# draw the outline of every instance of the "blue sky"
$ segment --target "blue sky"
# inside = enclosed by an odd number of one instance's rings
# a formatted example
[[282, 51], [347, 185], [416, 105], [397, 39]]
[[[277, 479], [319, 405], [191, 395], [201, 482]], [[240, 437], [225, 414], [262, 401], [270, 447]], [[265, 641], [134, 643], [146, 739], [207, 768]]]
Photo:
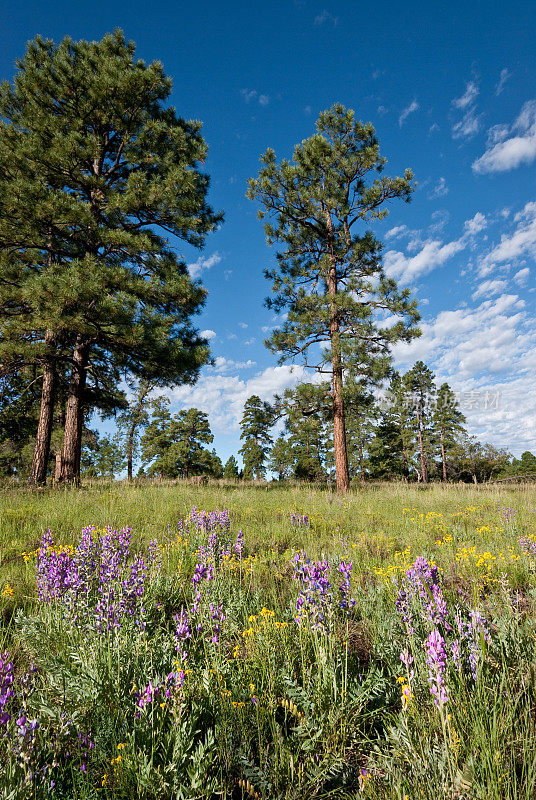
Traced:
[[269, 145], [279, 158], [291, 156], [294, 144], [311, 135], [319, 112], [337, 101], [354, 109], [360, 119], [374, 123], [391, 176], [412, 167], [419, 186], [410, 205], [393, 203], [389, 217], [373, 229], [383, 244], [386, 271], [416, 293], [423, 318], [421, 339], [395, 349], [396, 364], [405, 371], [420, 357], [458, 392], [472, 434], [517, 453], [536, 448], [536, 328], [535, 324], [536, 268], [536, 5], [531, 2], [381, 2], [374, 4], [320, 0], [277, 0], [267, 3], [209, 0], [203, 3], [79, 2], [22, 2], [4, 8], [0, 37], [0, 77], [12, 78], [15, 60], [33, 35], [95, 39], [118, 26], [137, 43], [140, 58], [161, 61], [174, 82], [172, 101], [182, 116], [201, 119], [210, 151], [206, 166], [212, 180], [210, 202], [225, 213], [225, 225], [208, 239], [203, 253], [177, 248], [210, 293], [198, 326], [209, 335], [216, 365], [204, 370], [196, 386], [169, 390], [174, 409], [195, 406], [208, 411], [218, 451], [224, 460], [239, 449], [239, 421], [245, 399], [254, 392], [267, 399], [304, 377], [303, 369], [279, 366], [262, 342], [277, 321], [262, 303], [270, 288], [262, 273], [273, 258], [252, 203], [245, 199], [246, 181], [258, 172], [259, 157]]

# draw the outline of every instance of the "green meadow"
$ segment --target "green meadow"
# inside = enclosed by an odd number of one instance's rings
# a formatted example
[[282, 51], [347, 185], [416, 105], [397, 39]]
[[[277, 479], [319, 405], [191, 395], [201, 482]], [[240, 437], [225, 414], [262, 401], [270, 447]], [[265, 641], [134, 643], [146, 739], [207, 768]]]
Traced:
[[378, 484], [342, 496], [308, 486], [216, 484], [198, 487], [182, 483], [93, 484], [80, 490], [38, 491], [5, 488], [1, 495], [0, 583], [2, 598], [0, 701], [3, 706], [1, 797], [78, 798], [300, 798], [304, 797], [429, 798], [533, 798], [536, 791], [535, 542], [535, 487]]

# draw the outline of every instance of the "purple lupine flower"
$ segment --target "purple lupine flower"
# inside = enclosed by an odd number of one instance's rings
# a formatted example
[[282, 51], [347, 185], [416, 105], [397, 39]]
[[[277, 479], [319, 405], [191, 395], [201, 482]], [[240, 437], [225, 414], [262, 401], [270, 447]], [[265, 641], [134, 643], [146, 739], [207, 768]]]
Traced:
[[300, 514], [296, 512], [290, 512], [290, 520], [293, 527], [310, 527], [310, 522], [307, 514]]
[[223, 612], [223, 606], [210, 603], [210, 617], [213, 623], [212, 628], [212, 633], [211, 642], [215, 644], [219, 644], [220, 624], [222, 622], [226, 619], [226, 615]]
[[294, 566], [294, 578], [300, 585], [300, 589], [296, 603], [296, 609], [298, 613], [295, 619], [299, 625], [306, 619], [315, 628], [325, 630], [326, 613], [331, 605], [333, 596], [331, 584], [328, 577], [329, 566], [327, 561], [312, 562], [303, 551], [297, 553], [292, 559]]
[[148, 566], [153, 572], [157, 572], [161, 570], [163, 561], [162, 553], [162, 549], [156, 539], [154, 539], [149, 542], [148, 549], [148, 561], [147, 559]]
[[447, 619], [448, 610], [439, 581], [439, 570], [435, 564], [431, 564], [422, 556], [416, 559], [414, 563], [399, 582], [395, 577], [393, 581], [397, 588], [396, 607], [408, 627], [410, 634], [414, 634], [416, 621], [413, 612], [413, 606], [417, 606], [422, 619], [435, 625], [443, 627], [447, 631], [451, 629]]
[[536, 556], [536, 540], [528, 537], [524, 536], [519, 539], [519, 544], [523, 552], [527, 554], [532, 556]]
[[[183, 609], [181, 609], [180, 615], [176, 615], [174, 619], [177, 624], [175, 632], [176, 646], [176, 650], [179, 651], [183, 648], [186, 641], [192, 637], [192, 634], [189, 622], [188, 613]], [[182, 655], [183, 661], [187, 656], [187, 652], [183, 650]]]
[[340, 605], [341, 608], [346, 609], [355, 605], [355, 599], [349, 599], [349, 595], [351, 588], [351, 574], [353, 567], [353, 561], [346, 562], [342, 559], [337, 568], [343, 577], [343, 581], [339, 586], [339, 591], [341, 596]]
[[440, 708], [448, 701], [448, 697], [445, 680], [447, 662], [445, 650], [445, 640], [436, 628], [428, 637], [426, 641], [427, 658], [426, 662], [429, 668], [428, 679], [430, 686], [430, 691], [434, 698], [434, 703]]
[[242, 558], [244, 547], [244, 534], [240, 529], [237, 535], [236, 543], [234, 546], [234, 552], [236, 556], [240, 559]]

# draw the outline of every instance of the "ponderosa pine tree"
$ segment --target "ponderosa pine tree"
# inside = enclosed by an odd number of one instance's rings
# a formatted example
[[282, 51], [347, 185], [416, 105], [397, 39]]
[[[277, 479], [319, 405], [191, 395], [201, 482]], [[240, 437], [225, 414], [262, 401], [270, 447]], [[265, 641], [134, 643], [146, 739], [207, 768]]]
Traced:
[[313, 481], [326, 479], [329, 465], [330, 438], [328, 432], [329, 408], [329, 385], [325, 382], [319, 384], [302, 383], [293, 390], [286, 390], [281, 401], [277, 398], [277, 406], [285, 411], [285, 428], [288, 450], [289, 464], [292, 469], [294, 477], [300, 480]]
[[239, 474], [238, 463], [235, 457], [231, 455], [224, 465], [223, 472], [223, 477], [230, 480], [239, 480]]
[[447, 383], [443, 383], [438, 390], [432, 414], [432, 424], [435, 435], [439, 442], [442, 464], [442, 481], [447, 482], [447, 453], [457, 442], [465, 432], [465, 426], [466, 419], [459, 409], [459, 405], [455, 394]]
[[221, 218], [207, 204], [208, 177], [198, 170], [208, 151], [197, 122], [181, 119], [167, 103], [172, 85], [158, 61], [148, 65], [135, 58], [135, 46], [118, 31], [97, 42], [64, 40], [58, 45], [38, 37], [30, 43], [12, 84], [3, 83], [0, 93], [0, 177], [3, 187], [0, 210], [0, 308], [14, 310], [0, 322], [8, 360], [39, 364], [43, 374], [42, 420], [39, 425], [33, 478], [38, 484], [44, 480], [53, 413], [57, 363], [65, 364], [69, 378], [61, 472], [61, 480], [78, 482], [82, 429], [88, 379], [102, 374], [101, 383], [113, 383], [121, 372], [169, 384], [193, 381], [208, 356], [208, 346], [193, 327], [190, 320], [203, 304], [206, 292], [190, 279], [185, 265], [177, 260], [165, 237], [171, 234], [199, 248]]
[[422, 361], [418, 361], [403, 377], [402, 382], [406, 395], [406, 399], [409, 409], [417, 444], [420, 463], [420, 478], [424, 484], [429, 483], [429, 459], [433, 446], [432, 410], [435, 403], [436, 390], [434, 381], [435, 375]]
[[[380, 257], [380, 244], [365, 227], [368, 222], [384, 218], [387, 214], [386, 203], [395, 198], [409, 200], [413, 187], [411, 170], [394, 179], [379, 176], [385, 164], [372, 125], [355, 121], [354, 112], [338, 104], [319, 115], [316, 134], [295, 147], [292, 161], [283, 160], [278, 167], [274, 151], [269, 148], [262, 157], [259, 177], [249, 181], [248, 197], [261, 202], [260, 218], [270, 218], [265, 227], [268, 244], [280, 244], [276, 266], [264, 272], [272, 284], [273, 296], [267, 299], [267, 306], [278, 312], [285, 310], [289, 313], [283, 324], [265, 344], [280, 355], [280, 362], [302, 357], [306, 366], [329, 375], [332, 389], [331, 410], [338, 491], [346, 491], [349, 485], [343, 388], [346, 352], [352, 352], [352, 346], [387, 352], [391, 344], [400, 340], [408, 341], [418, 333], [415, 324], [418, 318], [416, 306], [407, 289], [399, 291], [394, 281], [384, 275]], [[380, 324], [385, 315], [399, 317], [393, 325]], [[323, 347], [320, 357], [316, 358], [317, 346]]]
[[244, 478], [251, 480], [255, 477], [260, 480], [265, 474], [265, 462], [272, 440], [270, 433], [273, 422], [273, 410], [270, 404], [253, 395], [246, 400], [243, 416], [240, 424], [241, 432], [240, 438], [245, 442], [239, 452], [242, 456], [244, 464]]
[[149, 413], [151, 406], [151, 393], [156, 386], [154, 381], [143, 380], [136, 386], [130, 386], [134, 393], [127, 407], [118, 417], [116, 422], [119, 434], [124, 446], [127, 465], [127, 478], [130, 483], [133, 479], [133, 460], [139, 453], [141, 430], [149, 423]]
[[287, 440], [282, 435], [276, 439], [270, 451], [268, 466], [271, 471], [277, 474], [280, 481], [288, 477], [291, 472], [293, 464], [293, 456], [291, 446]]
[[161, 397], [154, 401], [154, 411], [151, 421], [147, 426], [141, 440], [142, 458], [144, 465], [150, 464], [148, 473], [174, 479], [179, 476], [187, 479], [192, 476], [207, 473], [219, 472], [222, 466], [215, 461], [215, 453], [207, 450], [203, 445], [211, 443], [213, 439], [207, 415], [197, 409], [182, 410], [173, 416], [169, 410], [169, 399]]

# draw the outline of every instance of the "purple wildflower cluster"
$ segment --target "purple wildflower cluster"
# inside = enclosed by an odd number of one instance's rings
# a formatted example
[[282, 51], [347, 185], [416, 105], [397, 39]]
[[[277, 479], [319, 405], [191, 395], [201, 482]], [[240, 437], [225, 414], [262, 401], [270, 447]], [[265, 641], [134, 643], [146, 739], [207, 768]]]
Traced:
[[171, 671], [162, 682], [153, 683], [152, 678], [143, 689], [135, 694], [136, 706], [136, 718], [140, 718], [142, 712], [146, 707], [151, 706], [156, 701], [162, 701], [162, 705], [176, 694], [184, 684], [185, 678], [185, 673], [183, 669], [176, 671]]
[[307, 514], [301, 514], [297, 512], [290, 512], [290, 521], [292, 526], [297, 528], [302, 527], [310, 527], [310, 522], [309, 518]]
[[207, 545], [199, 548], [200, 561], [205, 562], [210, 561], [217, 570], [223, 558], [229, 558], [233, 556], [241, 560], [244, 552], [244, 535], [242, 531], [238, 531], [236, 542], [232, 542], [230, 534], [230, 519], [228, 510], [224, 509], [209, 512], [197, 509], [194, 505], [186, 520], [179, 522], [179, 535], [184, 538], [192, 531], [203, 534], [208, 534]]
[[131, 528], [125, 528], [119, 531], [109, 527], [99, 536], [94, 526], [82, 529], [80, 541], [74, 550], [61, 549], [55, 550], [51, 532], [44, 533], [38, 553], [36, 566], [38, 595], [43, 602], [61, 600], [69, 612], [74, 623], [80, 625], [92, 623], [97, 630], [110, 630], [119, 628], [125, 618], [132, 618], [140, 627], [144, 626], [142, 601], [147, 576], [152, 566], [159, 568], [160, 549], [155, 541], [151, 542], [148, 561], [140, 555], [130, 558]]
[[313, 628], [325, 630], [327, 626], [327, 617], [332, 612], [334, 604], [338, 604], [340, 608], [347, 609], [356, 603], [350, 596], [351, 586], [351, 571], [354, 563], [341, 561], [336, 569], [343, 575], [343, 582], [338, 586], [338, 596], [330, 581], [330, 566], [326, 560], [314, 561], [307, 557], [303, 550], [294, 555], [291, 561], [294, 567], [294, 578], [299, 584], [299, 589], [296, 605], [297, 614], [295, 619], [298, 624], [307, 621]]
[[484, 656], [485, 645], [489, 645], [492, 641], [487, 621], [479, 610], [469, 609], [469, 620], [463, 620], [460, 610], [455, 616], [456, 627], [460, 636], [454, 640], [451, 646], [451, 653], [454, 665], [460, 672], [463, 667], [463, 657], [464, 653], [472, 677], [476, 681], [478, 668]]
[[434, 698], [434, 702], [438, 707], [442, 707], [448, 700], [446, 682], [447, 658], [445, 648], [445, 639], [436, 628], [429, 635], [426, 641], [426, 649], [427, 655], [426, 662], [429, 668], [428, 675], [428, 679], [430, 687], [430, 691]]
[[219, 532], [224, 534], [228, 534], [230, 527], [229, 511], [225, 509], [208, 512], [203, 510], [199, 510], [194, 506], [188, 516], [188, 522], [199, 531], [205, 533], [210, 533]]
[[14, 680], [14, 667], [13, 663], [10, 659], [9, 652], [7, 651], [0, 655], [0, 726], [5, 726], [11, 720], [11, 709], [15, 695], [13, 686]]
[[529, 536], [522, 536], [519, 540], [519, 544], [523, 552], [531, 556], [536, 556], [536, 538]]
[[[448, 700], [448, 673], [451, 666], [461, 673], [466, 665], [473, 679], [477, 679], [478, 666], [485, 654], [485, 644], [492, 643], [487, 622], [479, 610], [470, 609], [466, 614], [459, 606], [455, 609], [453, 623], [448, 622], [448, 609], [440, 584], [439, 570], [420, 556], [399, 582], [395, 579], [397, 590], [396, 606], [412, 638], [418, 633], [422, 637], [428, 669], [428, 683], [436, 705], [441, 708]], [[413, 657], [407, 649], [400, 654], [400, 659], [406, 667], [410, 679], [414, 676]]]
[[395, 577], [393, 581], [397, 589], [396, 607], [405, 622], [410, 634], [414, 634], [416, 625], [415, 606], [419, 616], [429, 623], [449, 629], [449, 625], [447, 621], [447, 607], [439, 581], [439, 572], [436, 564], [430, 564], [425, 557], [418, 557], [412, 566], [400, 580]]
[[[505, 523], [511, 522], [514, 523], [516, 522], [516, 510], [512, 508], [503, 508], [502, 511], [502, 516]], [[498, 506], [498, 510], [500, 510], [499, 508]]]

